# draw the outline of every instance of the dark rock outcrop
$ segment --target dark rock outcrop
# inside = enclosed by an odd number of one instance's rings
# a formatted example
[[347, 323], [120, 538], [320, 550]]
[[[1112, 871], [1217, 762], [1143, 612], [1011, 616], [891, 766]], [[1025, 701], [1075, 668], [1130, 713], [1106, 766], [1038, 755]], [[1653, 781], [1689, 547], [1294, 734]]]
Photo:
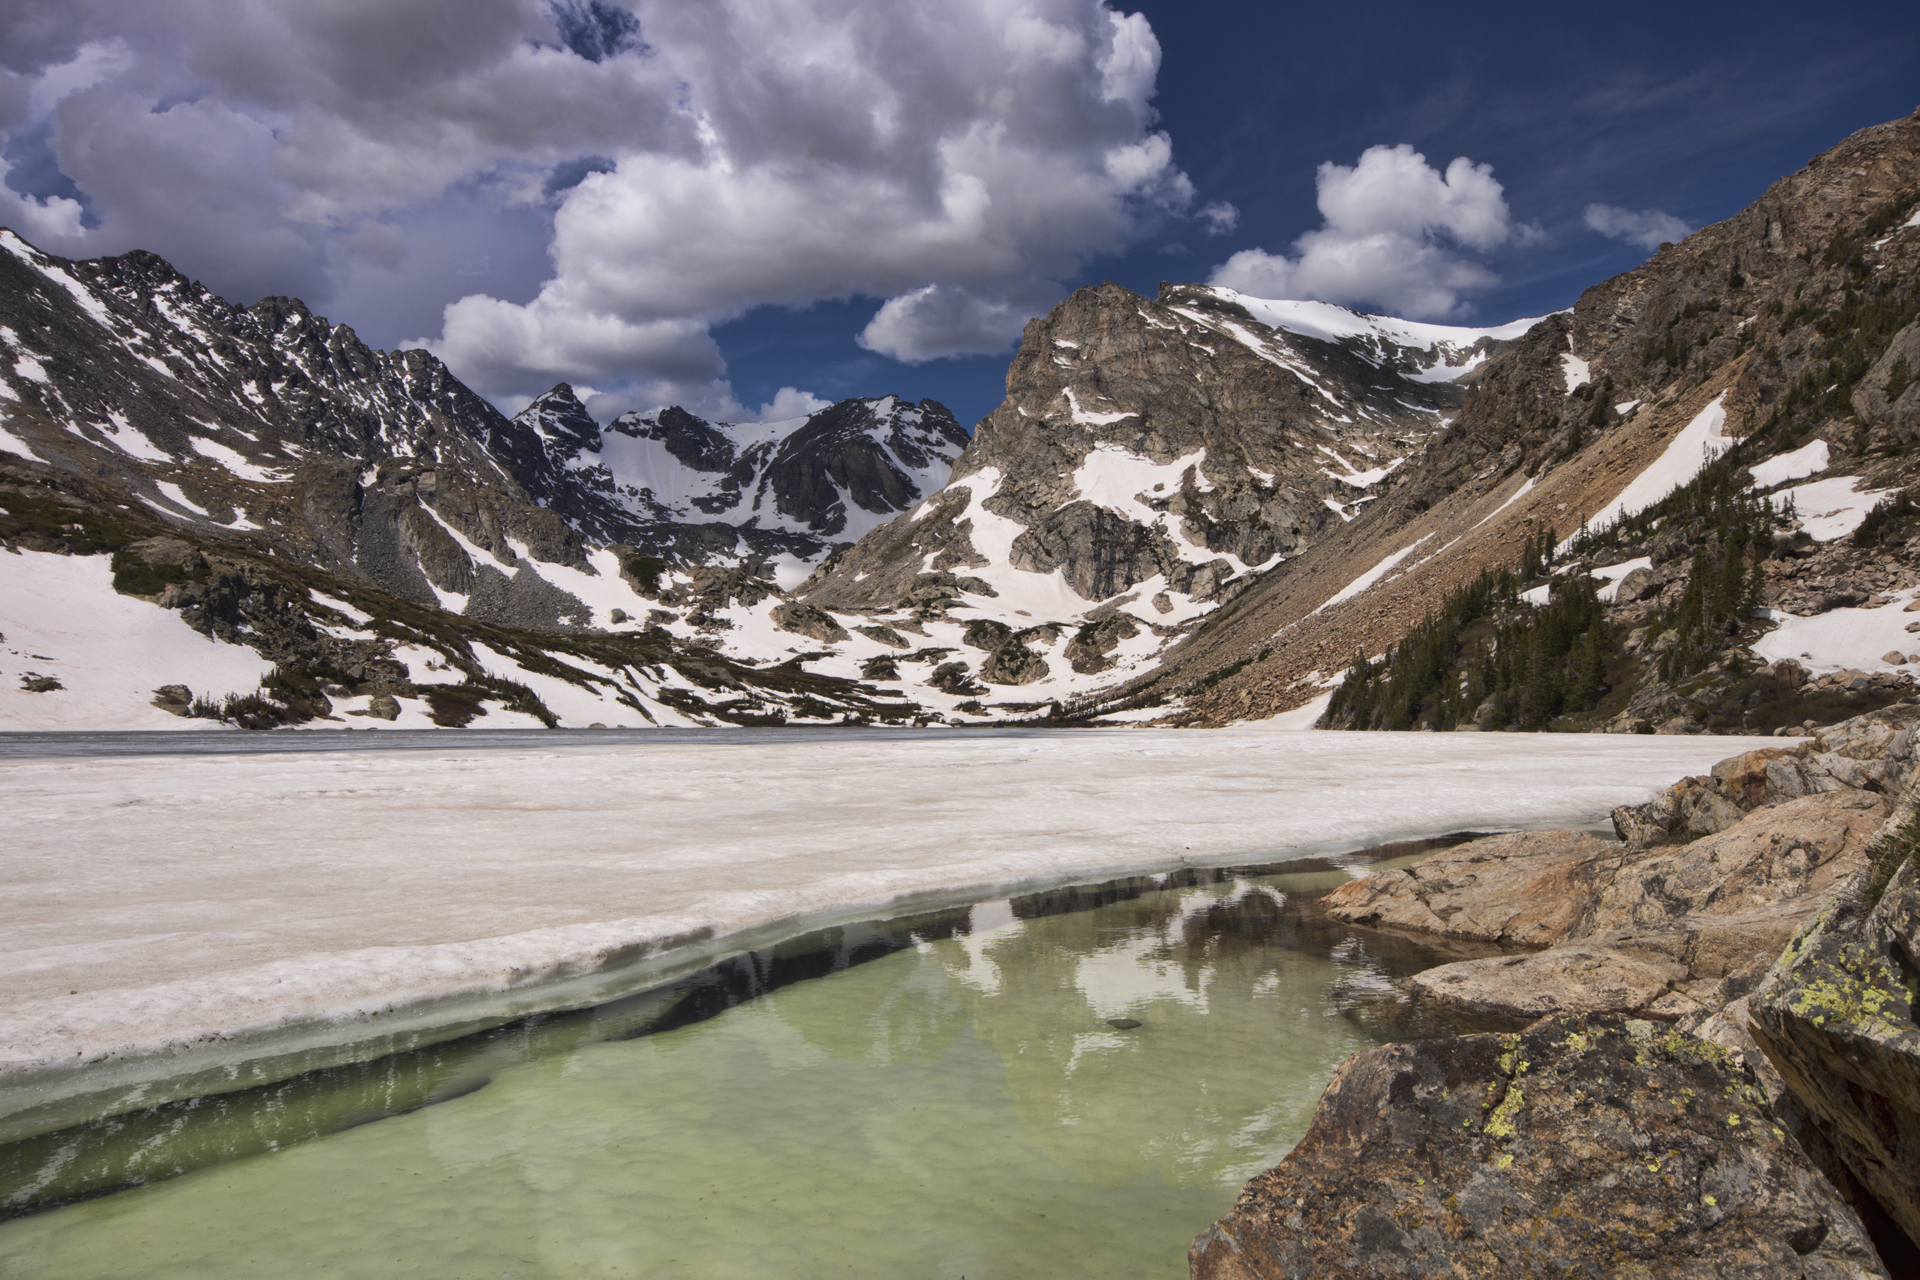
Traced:
[[1306, 1135], [1279, 1166], [1249, 1181], [1233, 1210], [1195, 1240], [1190, 1256], [1194, 1280], [1375, 1280], [1394, 1276], [1513, 1277], [1869, 1277], [1885, 1275], [1855, 1215], [1776, 1122], [1753, 1075], [1718, 1046], [1652, 1023], [1605, 1016], [1548, 1018], [1513, 1036], [1480, 1035], [1383, 1047], [1348, 1059], [1331, 1082]]
[[[1748, 1003], [1751, 1033], [1853, 1180], [1866, 1190], [1920, 1251], [1920, 956], [1920, 867], [1909, 860], [1872, 903], [1865, 874], [1840, 895], [1788, 948]], [[1890, 823], [1888, 837], [1911, 849], [1913, 831]]]

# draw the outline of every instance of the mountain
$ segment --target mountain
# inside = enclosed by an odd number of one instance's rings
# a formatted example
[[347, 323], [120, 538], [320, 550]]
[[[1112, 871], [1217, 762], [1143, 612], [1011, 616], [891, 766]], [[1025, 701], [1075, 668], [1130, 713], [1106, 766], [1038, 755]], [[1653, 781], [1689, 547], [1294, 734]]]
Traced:
[[[704, 423], [676, 410], [598, 430], [561, 387], [512, 420], [464, 386], [428, 352], [377, 352], [292, 299], [233, 307], [146, 252], [80, 263], [56, 258], [0, 231], [0, 537], [9, 546], [6, 632], [43, 641], [3, 653], [11, 724], [124, 725], [78, 690], [92, 682], [135, 723], [165, 724], [204, 695], [253, 697], [252, 678], [274, 676], [299, 696], [292, 720], [339, 699], [391, 699], [463, 679], [530, 722], [705, 722], [710, 707], [741, 723], [783, 718], [797, 698], [837, 714], [911, 714], [912, 705], [805, 673], [758, 674], [660, 632], [657, 623], [773, 588], [755, 577], [781, 558], [801, 569], [870, 521], [936, 487], [963, 434], [939, 405], [850, 400], [791, 423], [746, 429]], [[258, 663], [187, 645], [143, 689], [120, 689], [110, 672], [154, 667], [97, 630], [116, 617], [140, 633], [154, 620], [119, 597], [152, 599], [222, 645], [258, 650]], [[606, 643], [616, 647], [537, 696], [543, 661]], [[706, 444], [663, 493], [653, 441], [673, 459], [697, 436]], [[467, 711], [403, 702], [399, 722], [470, 722]], [[146, 703], [159, 685], [200, 691], [155, 713]], [[113, 568], [36, 560], [72, 553], [113, 553]], [[172, 652], [180, 636], [165, 628], [154, 652]], [[62, 666], [60, 648], [92, 655]]]
[[[1772, 728], [1906, 697], [1920, 644], [1887, 605], [1920, 598], [1914, 447], [1920, 435], [1920, 118], [1865, 129], [1770, 188], [1753, 207], [1586, 291], [1572, 311], [1485, 329], [1431, 325], [1172, 283], [1151, 299], [1112, 284], [1081, 290], [1026, 328], [1000, 404], [969, 437], [941, 406], [892, 396], [845, 401], [788, 423], [711, 423], [676, 407], [597, 424], [563, 383], [509, 420], [422, 351], [379, 353], [290, 299], [234, 308], [147, 254], [69, 263], [0, 234], [0, 535], [36, 569], [0, 556], [9, 724], [54, 723], [57, 637], [141, 632], [162, 615], [254, 658], [168, 657], [210, 671], [196, 684], [106, 643], [88, 670], [122, 667], [145, 689], [258, 679], [284, 713], [323, 704], [454, 724], [446, 683], [534, 723], [1131, 719], [1202, 725], [1288, 713], [1353, 727]], [[97, 725], [140, 690], [100, 689]]]
[[[1593, 577], [1604, 598], [1600, 702], [1561, 714], [1563, 728], [1689, 730], [1827, 723], [1910, 690], [1917, 640], [1897, 607], [1920, 589], [1920, 529], [1910, 517], [1920, 424], [1920, 113], [1857, 133], [1773, 185], [1747, 210], [1659, 250], [1645, 265], [1587, 289], [1569, 315], [1548, 317], [1486, 362], [1453, 422], [1383, 484], [1369, 513], [1273, 571], [1121, 695], [1167, 705], [1180, 723], [1210, 724], [1271, 715], [1327, 696], [1359, 654], [1403, 658], [1392, 678], [1411, 680], [1412, 652], [1397, 648], [1430, 617], [1454, 617], [1436, 640], [1434, 674], [1399, 688], [1407, 728], [1472, 719], [1457, 707], [1497, 647], [1492, 630], [1524, 628], [1554, 590], [1548, 576]], [[1531, 598], [1469, 624], [1447, 602], [1488, 572], [1528, 569], [1528, 546], [1544, 544], [1557, 563], [1535, 564], [1519, 584]], [[1551, 701], [1570, 670], [1537, 672]], [[1755, 597], [1714, 602], [1739, 577]], [[1459, 683], [1447, 701], [1435, 697], [1441, 672]]]
[[648, 414], [626, 413], [602, 428], [589, 416], [569, 385], [560, 384], [531, 403], [513, 421], [540, 440], [541, 450], [516, 470], [539, 501], [585, 535], [602, 541], [631, 543], [674, 561], [699, 563], [719, 555], [736, 555], [797, 581], [827, 551], [852, 541], [942, 487], [968, 436], [945, 407], [929, 399], [913, 405], [894, 396], [843, 401], [800, 418], [757, 424], [712, 423], [676, 407]]
[[820, 638], [848, 632], [843, 655], [865, 671], [898, 668], [901, 631], [920, 636], [935, 689], [971, 704], [996, 685], [1019, 687], [1015, 708], [1077, 695], [1154, 661], [1165, 646], [1259, 577], [1365, 513], [1377, 492], [1459, 409], [1470, 381], [1491, 355], [1531, 326], [1530, 320], [1488, 330], [1409, 324], [1318, 303], [1264, 301], [1217, 288], [1167, 284], [1153, 300], [1111, 284], [1082, 290], [1027, 328], [1009, 372], [1007, 398], [979, 426], [941, 493], [831, 558], [793, 593]]

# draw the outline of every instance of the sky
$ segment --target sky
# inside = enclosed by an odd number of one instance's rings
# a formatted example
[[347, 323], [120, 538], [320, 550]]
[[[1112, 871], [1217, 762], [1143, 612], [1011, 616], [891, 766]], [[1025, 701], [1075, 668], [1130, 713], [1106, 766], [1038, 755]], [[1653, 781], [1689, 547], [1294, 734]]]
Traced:
[[1150, 295], [1162, 280], [1218, 283], [1263, 297], [1309, 297], [1412, 318], [1487, 325], [1570, 306], [1583, 288], [1642, 261], [1660, 243], [1727, 216], [1851, 131], [1911, 113], [1920, 102], [1920, 6], [1868, 0], [1822, 10], [1801, 4], [1331, 5], [1145, 0], [290, 0], [0, 0], [0, 221], [48, 251], [79, 259], [147, 248], [236, 303], [294, 295], [378, 347], [425, 346], [509, 413], [561, 379], [576, 385], [596, 417], [678, 403], [712, 418], [784, 418], [849, 395], [940, 399], [969, 427], [997, 403], [1022, 326], [1079, 287], [1109, 279]]

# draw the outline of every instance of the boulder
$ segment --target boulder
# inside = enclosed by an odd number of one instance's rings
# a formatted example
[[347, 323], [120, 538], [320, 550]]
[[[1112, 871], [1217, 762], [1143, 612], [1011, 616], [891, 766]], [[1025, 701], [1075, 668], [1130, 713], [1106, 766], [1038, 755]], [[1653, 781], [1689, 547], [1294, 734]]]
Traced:
[[979, 678], [987, 683], [1006, 686], [1017, 686], [1032, 683], [1047, 676], [1049, 669], [1045, 659], [1028, 648], [1017, 639], [1010, 639], [993, 650], [980, 669]]
[[1719, 1046], [1649, 1022], [1611, 1015], [1544, 1019], [1523, 1032], [1385, 1046], [1348, 1059], [1331, 1082], [1305, 1136], [1281, 1164], [1249, 1181], [1233, 1210], [1195, 1240], [1189, 1256], [1194, 1280], [1351, 1280], [1405, 1277], [1853, 1277], [1885, 1276], [1856, 1216], [1777, 1124], [1752, 1073]]
[[1322, 899], [1329, 916], [1344, 923], [1407, 930], [1437, 937], [1543, 950], [1538, 955], [1468, 960], [1425, 971], [1408, 984], [1415, 997], [1473, 1015], [1530, 1018], [1561, 1012], [1628, 1012], [1693, 1023], [1747, 992], [1817, 906], [1866, 864], [1867, 848], [1887, 814], [1885, 798], [1865, 791], [1835, 790], [1756, 810], [1725, 831], [1677, 847], [1635, 848], [1568, 831], [1511, 833], [1460, 845], [1412, 867], [1377, 873], [1344, 884]]
[[903, 650], [907, 649], [911, 646], [898, 631], [891, 627], [876, 624], [854, 627], [855, 631], [879, 643]]
[[1117, 611], [1103, 618], [1089, 622], [1080, 629], [1066, 647], [1064, 653], [1074, 671], [1083, 674], [1094, 674], [1115, 665], [1110, 656], [1120, 643], [1139, 634], [1142, 626], [1131, 615]]
[[[1795, 938], [1749, 1001], [1751, 1034], [1855, 1181], [1871, 1195], [1914, 1246], [1920, 1247], [1920, 1018], [1920, 868], [1909, 860], [1874, 902], [1865, 871]], [[1907, 809], [1887, 836], [1912, 842]]]
[[951, 661], [936, 665], [927, 678], [927, 684], [931, 687], [954, 696], [977, 696], [986, 692], [985, 687], [970, 679], [965, 661]]
[[[1669, 963], [1649, 962], [1609, 948], [1568, 945], [1533, 954], [1462, 961], [1423, 971], [1409, 981], [1415, 997], [1470, 1015], [1532, 1019], [1560, 1013], [1640, 1013], [1673, 994], [1672, 986], [1688, 977], [1683, 967]], [[1661, 1011], [1664, 1020], [1671, 1020], [1700, 1006], [1689, 1000]]]
[[1725, 829], [1740, 820], [1744, 810], [1719, 792], [1710, 777], [1688, 777], [1668, 788], [1652, 801], [1638, 806], [1623, 806], [1613, 811], [1612, 820], [1617, 834], [1625, 841], [1646, 844], [1694, 838]]
[[1580, 831], [1513, 832], [1481, 839], [1442, 852], [1411, 867], [1370, 874], [1338, 887], [1321, 900], [1331, 918], [1347, 923], [1401, 929], [1456, 939], [1540, 948], [1565, 940], [1591, 898], [1595, 879], [1610, 874], [1624, 853], [1621, 847]]
[[155, 690], [150, 705], [178, 717], [188, 716], [194, 698], [189, 687], [177, 684], [169, 684]]
[[1620, 604], [1640, 601], [1657, 592], [1661, 584], [1649, 568], [1641, 567], [1632, 570], [1620, 579], [1615, 591], [1615, 601]]
[[849, 634], [832, 616], [821, 609], [810, 605], [784, 603], [774, 607], [770, 613], [771, 620], [781, 629], [824, 643], [840, 642], [849, 639]]
[[1864, 865], [1866, 849], [1887, 815], [1886, 800], [1877, 794], [1835, 790], [1754, 811], [1724, 831], [1677, 848], [1659, 849], [1619, 860], [1604, 878], [1596, 877], [1594, 897], [1566, 937], [1579, 940], [1621, 930], [1659, 930], [1708, 919], [1740, 916], [1785, 905], [1792, 907], [1797, 920], [1780, 939], [1780, 945], [1836, 886]]

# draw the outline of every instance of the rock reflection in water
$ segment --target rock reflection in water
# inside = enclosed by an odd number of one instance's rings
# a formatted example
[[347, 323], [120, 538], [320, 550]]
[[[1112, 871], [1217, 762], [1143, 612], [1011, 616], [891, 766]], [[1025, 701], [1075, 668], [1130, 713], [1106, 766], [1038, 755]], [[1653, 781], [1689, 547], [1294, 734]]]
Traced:
[[1391, 974], [1449, 956], [1383, 955], [1402, 944], [1329, 926], [1311, 904], [1345, 869], [1293, 868], [1184, 873], [1040, 895], [817, 935], [721, 964], [615, 1019], [598, 1010], [490, 1035], [396, 1074], [416, 1083], [386, 1101], [399, 1115], [273, 1151], [337, 1115], [365, 1120], [369, 1090], [350, 1073], [318, 1073], [300, 1084], [297, 1125], [281, 1130], [290, 1094], [163, 1109], [45, 1138], [37, 1161], [13, 1167], [28, 1178], [85, 1163], [134, 1171], [129, 1151], [159, 1152], [145, 1176], [183, 1166], [199, 1124], [203, 1154], [262, 1152], [158, 1183], [0, 1223], [0, 1274], [219, 1277], [322, 1267], [364, 1275], [677, 1276], [1183, 1274], [1185, 1243], [1297, 1139], [1338, 1061], [1401, 1030]]

